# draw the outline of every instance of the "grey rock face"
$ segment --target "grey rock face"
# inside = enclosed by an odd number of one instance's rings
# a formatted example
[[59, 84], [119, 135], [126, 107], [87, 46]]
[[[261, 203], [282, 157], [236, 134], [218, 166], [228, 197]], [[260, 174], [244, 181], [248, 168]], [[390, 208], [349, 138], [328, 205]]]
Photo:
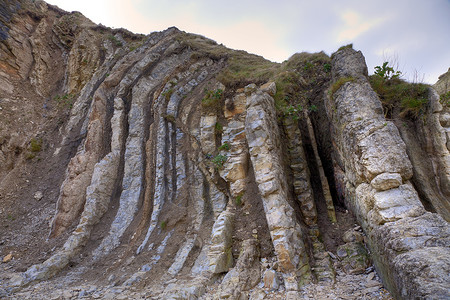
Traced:
[[267, 221], [274, 246], [284, 278], [286, 290], [298, 290], [299, 285], [309, 281], [311, 275], [308, 260], [305, 254], [306, 249], [302, 240], [302, 232], [300, 226], [295, 219], [293, 209], [287, 201], [285, 178], [281, 167], [280, 138], [274, 113], [274, 100], [267, 94], [257, 90], [247, 98], [246, 134], [252, 163], [255, 171], [256, 181], [262, 198]]
[[[412, 166], [406, 153], [406, 147], [396, 127], [391, 122], [384, 120], [378, 98], [370, 89], [365, 76], [367, 75], [364, 60], [361, 54], [348, 48], [333, 55], [334, 81], [343, 76], [354, 76], [356, 81], [346, 83], [339, 88], [332, 98], [327, 99], [328, 114], [334, 119], [336, 134], [333, 138], [338, 146], [339, 160], [343, 162], [343, 171], [345, 175], [347, 200], [368, 235], [369, 245], [374, 253], [374, 262], [384, 281], [397, 298], [424, 298], [448, 294], [448, 289], [440, 278], [446, 278], [445, 272], [449, 267], [448, 261], [444, 260], [437, 270], [439, 279], [432, 279], [424, 272], [419, 272], [415, 266], [419, 265], [423, 268], [435, 268], [434, 258], [446, 255], [449, 235], [448, 223], [436, 214], [426, 213], [415, 189], [409, 181], [412, 176]], [[416, 224], [429, 221], [425, 230], [419, 230]], [[403, 267], [396, 268], [400, 263]]]
[[[367, 81], [367, 68], [361, 53], [347, 48], [333, 55], [333, 79], [348, 78], [324, 103], [318, 102], [330, 80], [330, 60], [326, 54], [297, 53], [284, 64], [275, 64], [245, 52], [231, 50], [203, 37], [172, 28], [144, 36], [96, 25], [77, 12], [67, 13], [42, 1], [10, 0], [0, 5], [0, 162], [0, 215], [0, 248], [3, 257], [0, 272], [0, 298], [15, 299], [72, 298], [139, 299], [222, 299], [379, 298], [385, 291], [371, 264], [371, 258], [386, 287], [398, 298], [448, 298], [449, 250], [448, 203], [448, 162], [450, 113], [432, 90], [422, 119], [409, 123], [410, 128], [385, 119], [381, 103]], [[50, 218], [54, 216], [50, 238], [46, 240]], [[33, 151], [32, 142], [40, 142], [40, 151]]]

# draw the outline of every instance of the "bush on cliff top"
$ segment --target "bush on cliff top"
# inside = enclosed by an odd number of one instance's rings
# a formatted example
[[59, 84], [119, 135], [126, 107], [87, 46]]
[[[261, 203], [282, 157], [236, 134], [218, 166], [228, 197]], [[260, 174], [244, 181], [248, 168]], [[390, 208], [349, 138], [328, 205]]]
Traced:
[[376, 74], [369, 76], [369, 81], [373, 89], [378, 95], [383, 105], [386, 118], [393, 118], [398, 112], [398, 116], [405, 118], [415, 119], [425, 112], [426, 106], [428, 102], [428, 85], [421, 83], [409, 83], [399, 78], [401, 72], [389, 67], [386, 61], [381, 67], [379, 66], [375, 67], [375, 73]]

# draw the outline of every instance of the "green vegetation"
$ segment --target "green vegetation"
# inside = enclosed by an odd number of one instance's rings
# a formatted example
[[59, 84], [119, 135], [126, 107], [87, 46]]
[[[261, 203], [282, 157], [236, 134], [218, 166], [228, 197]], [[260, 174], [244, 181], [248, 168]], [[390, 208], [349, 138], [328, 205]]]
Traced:
[[[245, 52], [228, 49], [222, 45], [219, 45], [214, 41], [198, 35], [181, 33], [177, 37], [179, 43], [192, 51], [191, 60], [197, 60], [203, 57], [208, 57], [217, 62], [225, 61], [226, 65], [215, 78], [227, 87], [226, 91], [232, 91], [252, 83], [259, 85], [272, 81], [276, 83], [275, 105], [281, 118], [287, 110], [289, 115], [289, 106], [295, 107], [299, 105], [307, 107], [310, 100], [316, 97], [322, 86], [330, 80], [331, 58], [323, 52], [317, 53], [296, 53], [282, 63], [274, 63], [267, 60], [262, 57]], [[203, 107], [209, 107], [213, 109], [220, 103], [214, 94], [215, 90], [205, 94], [202, 103]]]
[[227, 142], [223, 143], [218, 149], [219, 150], [229, 151], [230, 149], [230, 144]]
[[42, 139], [31, 138], [29, 150], [32, 152], [40, 152], [42, 149]]
[[242, 204], [242, 198], [245, 192], [246, 191], [244, 191], [240, 193], [236, 196], [235, 201], [235, 203], [237, 206], [241, 206]]
[[385, 62], [381, 67], [379, 66], [375, 67], [375, 73], [369, 77], [369, 81], [373, 89], [379, 96], [384, 108], [386, 118], [392, 118], [397, 114], [401, 117], [415, 119], [424, 112], [428, 101], [428, 86], [421, 83], [409, 83], [399, 78], [401, 71], [396, 71]]
[[348, 77], [343, 77], [339, 78], [336, 82], [334, 82], [329, 91], [330, 96], [333, 97], [336, 91], [340, 88], [346, 83], [355, 81], [355, 78], [350, 76]]
[[165, 98], [167, 101], [170, 100], [171, 95], [174, 93], [174, 89], [172, 88], [169, 89], [161, 93], [162, 96], [165, 97]]
[[352, 44], [348, 44], [340, 47], [338, 50], [339, 51], [343, 50], [348, 48], [353, 49], [353, 44], [351, 43]]
[[42, 150], [42, 139], [31, 138], [28, 149], [28, 151], [25, 156], [26, 160], [30, 160], [36, 157], [36, 154]]
[[217, 169], [222, 169], [224, 164], [227, 160], [227, 157], [228, 156], [219, 154], [213, 158], [212, 161], [216, 166]]
[[402, 73], [403, 72], [398, 71], [394, 71], [394, 68], [389, 66], [388, 67], [388, 62], [384, 62], [382, 66], [377, 66], [373, 69], [375, 69], [374, 74], [379, 76], [386, 80], [394, 79], [395, 78], [399, 78]]
[[75, 95], [73, 94], [66, 94], [62, 95], [58, 95], [54, 97], [54, 100], [57, 102], [58, 106], [68, 108], [72, 108], [74, 100], [75, 100]]
[[441, 95], [440, 96], [440, 103], [445, 106], [450, 106], [450, 91]]
[[167, 121], [172, 123], [176, 123], [176, 120], [174, 116], [169, 114], [167, 114], [162, 117]]
[[165, 220], [160, 223], [160, 228], [163, 230], [165, 230], [167, 226], [167, 220], [166, 222]]
[[308, 100], [314, 97], [315, 93], [320, 86], [330, 79], [330, 74], [325, 70], [327, 65], [331, 68], [330, 64], [331, 60], [326, 54], [322, 52], [313, 54], [304, 52], [302, 53], [297, 53], [290, 57], [287, 61], [283, 62], [274, 78], [277, 88], [275, 96], [274, 95], [276, 109], [284, 116], [290, 116], [297, 115], [301, 110], [300, 108], [308, 105]]
[[218, 122], [215, 125], [214, 130], [216, 135], [218, 135], [222, 133], [223, 131], [223, 125]]
[[177, 40], [183, 45], [193, 50], [193, 54], [191, 55], [191, 59], [196, 60], [202, 57], [208, 57], [216, 61], [220, 61], [222, 59], [226, 60], [227, 66], [218, 74], [217, 79], [227, 87], [232, 88], [242, 87], [250, 83], [260, 84], [269, 81], [274, 75], [279, 64], [271, 62], [259, 56], [242, 51], [231, 50], [222, 45], [218, 45], [215, 41], [206, 38], [200, 35], [182, 33], [178, 35]]
[[219, 103], [223, 96], [223, 90], [221, 89], [213, 90], [209, 90], [205, 88], [204, 90], [205, 94], [204, 98], [202, 100], [202, 106], [205, 107], [216, 107]]
[[108, 36], [108, 40], [109, 40], [117, 47], [122, 47], [123, 45], [121, 41], [113, 35], [111, 34], [109, 35]]
[[303, 108], [299, 103], [297, 106], [291, 105], [286, 106], [282, 108], [283, 110], [282, 112], [285, 117], [290, 117], [294, 120], [298, 120], [300, 118], [300, 114], [303, 110]]

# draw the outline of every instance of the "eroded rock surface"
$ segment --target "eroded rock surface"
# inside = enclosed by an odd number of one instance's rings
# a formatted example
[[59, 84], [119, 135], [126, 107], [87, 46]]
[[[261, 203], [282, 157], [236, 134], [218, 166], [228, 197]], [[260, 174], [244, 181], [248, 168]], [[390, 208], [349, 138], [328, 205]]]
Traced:
[[[131, 299], [319, 299], [328, 295], [341, 298], [391, 299], [383, 284], [395, 298], [447, 298], [450, 279], [448, 210], [449, 176], [449, 112], [430, 88], [427, 121], [405, 130], [384, 117], [382, 105], [367, 80], [367, 68], [361, 53], [347, 48], [334, 53], [332, 62], [326, 54], [296, 54], [284, 64], [276, 64], [244, 52], [231, 50], [203, 37], [173, 28], [143, 36], [94, 24], [79, 13], [67, 13], [43, 1], [0, 1], [0, 211], [3, 217], [0, 229], [0, 296], [13, 299], [80, 298]], [[341, 78], [352, 78], [328, 95], [321, 94]], [[413, 143], [415, 133], [422, 148]]]

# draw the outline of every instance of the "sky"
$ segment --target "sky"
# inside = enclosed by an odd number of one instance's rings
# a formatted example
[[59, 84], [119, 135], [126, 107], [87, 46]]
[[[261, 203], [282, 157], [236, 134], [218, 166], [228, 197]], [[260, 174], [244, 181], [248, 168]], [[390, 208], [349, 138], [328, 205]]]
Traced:
[[174, 26], [184, 31], [203, 35], [230, 48], [237, 49], [260, 55], [272, 61], [281, 62], [298, 52], [324, 52], [330, 55], [343, 45], [353, 43], [353, 48], [363, 52], [369, 69], [369, 73], [373, 73], [374, 67], [388, 61], [403, 73], [403, 78], [413, 82], [435, 83], [440, 75], [446, 72], [450, 66], [450, 0], [277, 0], [231, 0], [225, 1], [207, 0], [48, 0], [46, 1], [68, 11], [78, 11], [95, 22], [114, 28], [125, 28], [133, 32], [147, 34]]

